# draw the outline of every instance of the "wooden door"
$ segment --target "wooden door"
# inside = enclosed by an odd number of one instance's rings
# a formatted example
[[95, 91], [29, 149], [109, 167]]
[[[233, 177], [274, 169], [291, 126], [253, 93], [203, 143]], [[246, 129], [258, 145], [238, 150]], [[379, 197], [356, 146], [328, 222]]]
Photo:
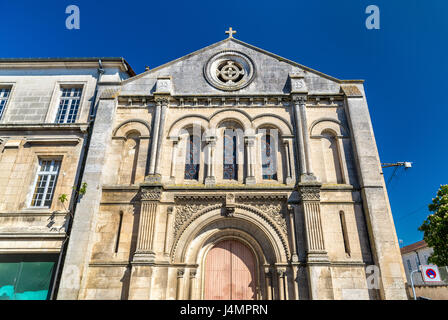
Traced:
[[207, 300], [254, 300], [256, 296], [255, 257], [249, 248], [241, 242], [233, 240], [226, 240], [218, 243], [210, 250], [206, 258], [205, 265], [205, 287], [204, 298]]

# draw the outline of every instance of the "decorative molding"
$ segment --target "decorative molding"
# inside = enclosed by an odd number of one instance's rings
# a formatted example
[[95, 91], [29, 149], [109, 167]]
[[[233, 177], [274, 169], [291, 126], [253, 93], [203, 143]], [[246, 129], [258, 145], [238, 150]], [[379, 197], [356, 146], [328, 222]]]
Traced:
[[141, 200], [144, 201], [157, 201], [161, 199], [162, 188], [154, 188], [152, 189], [142, 189], [141, 196]]
[[[204, 202], [195, 203], [192, 198], [175, 196], [175, 200], [179, 200], [184, 200], [176, 205], [176, 213], [174, 223], [174, 238], [172, 250], [173, 254], [177, 249], [178, 241], [185, 230], [199, 217], [211, 211], [225, 208], [225, 214], [234, 215], [235, 209], [238, 208], [253, 213], [262, 219], [275, 230], [274, 231], [279, 237], [288, 259], [290, 254], [289, 251], [286, 220], [282, 215], [283, 207], [286, 203], [287, 198], [283, 197], [277, 198], [277, 203], [273, 203], [273, 199], [269, 197], [264, 198], [268, 203], [257, 200], [253, 200], [249, 202], [245, 201], [244, 204], [236, 203], [229, 206], [226, 210], [225, 195], [221, 195], [219, 203], [214, 203], [209, 200], [208, 203]], [[237, 195], [234, 199], [240, 199]], [[200, 199], [198, 196], [195, 200]]]
[[302, 105], [306, 103], [307, 99], [307, 96], [305, 95], [293, 95], [291, 99], [294, 104], [302, 104]]
[[299, 187], [298, 192], [299, 190], [299, 196], [301, 201], [320, 201], [320, 186], [309, 186], [305, 187]]
[[156, 97], [155, 95], [154, 101], [158, 104], [162, 106], [167, 106], [169, 104], [170, 100], [168, 96], [161, 96], [157, 95]]

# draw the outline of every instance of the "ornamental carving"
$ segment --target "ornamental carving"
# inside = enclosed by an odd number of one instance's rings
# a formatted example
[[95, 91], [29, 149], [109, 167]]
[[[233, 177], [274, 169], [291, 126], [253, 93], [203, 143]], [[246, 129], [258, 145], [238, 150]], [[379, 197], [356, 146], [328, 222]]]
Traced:
[[162, 97], [156, 96], [158, 97], [154, 97], [156, 98], [154, 99], [156, 103], [162, 106], [165, 106], [169, 104], [169, 98], [167, 97]]
[[204, 68], [204, 75], [209, 84], [219, 89], [229, 91], [237, 90], [245, 87], [254, 79], [255, 73], [255, 68], [254, 64], [250, 58], [244, 54], [240, 52], [230, 50], [226, 50], [218, 53], [211, 57], [205, 65]]
[[300, 200], [305, 201], [320, 201], [320, 187], [306, 187], [304, 188], [299, 188], [299, 190]]
[[143, 189], [141, 195], [141, 200], [144, 201], [156, 201], [160, 200], [162, 191], [160, 188], [156, 188], [154, 189]]
[[176, 237], [181, 228], [184, 224], [186, 222], [195, 214], [206, 207], [210, 205], [209, 203], [203, 204], [187, 203], [177, 207], [176, 212], [176, 214], [174, 224], [174, 231], [175, 237]]
[[292, 101], [296, 104], [302, 105], [306, 103], [307, 99], [307, 97], [303, 95], [296, 95], [292, 97]]
[[255, 202], [250, 202], [244, 203], [255, 208], [267, 215], [270, 218], [276, 223], [284, 234], [287, 234], [287, 228], [286, 221], [282, 213], [283, 204], [279, 202], [277, 203], [269, 203], [257, 202], [253, 201]]

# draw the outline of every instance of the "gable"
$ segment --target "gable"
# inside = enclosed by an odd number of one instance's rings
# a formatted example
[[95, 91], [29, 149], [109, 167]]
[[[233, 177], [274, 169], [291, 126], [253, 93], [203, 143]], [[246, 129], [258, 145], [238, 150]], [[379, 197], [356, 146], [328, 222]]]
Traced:
[[[288, 94], [290, 90], [289, 85], [289, 74], [303, 73], [310, 94], [317, 93], [339, 93], [341, 81], [311, 69], [252, 46], [236, 39], [229, 38], [197, 51], [130, 79], [123, 82], [121, 95], [148, 95], [154, 91], [158, 77], [171, 77], [172, 85], [172, 95], [220, 95], [224, 94], [235, 95], [280, 94]], [[207, 74], [211, 60], [220, 54], [236, 54], [253, 67], [243, 72], [245, 76], [252, 72], [250, 81], [236, 90], [225, 90], [214, 84], [211, 78], [216, 70], [211, 71]]]

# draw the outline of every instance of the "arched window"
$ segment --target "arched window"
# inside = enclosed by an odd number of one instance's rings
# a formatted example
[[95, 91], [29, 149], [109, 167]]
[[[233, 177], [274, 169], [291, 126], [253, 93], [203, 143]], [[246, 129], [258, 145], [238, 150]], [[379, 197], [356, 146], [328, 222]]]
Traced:
[[131, 132], [127, 137], [123, 147], [122, 156], [121, 166], [119, 171], [118, 182], [120, 184], [134, 184], [136, 177], [137, 163], [139, 150], [140, 138], [139, 133], [135, 132]]
[[237, 136], [234, 129], [225, 129], [224, 134], [224, 145], [223, 149], [224, 153], [223, 160], [224, 160], [223, 167], [223, 179], [230, 180], [238, 180], [237, 152]]
[[343, 183], [343, 178], [338, 145], [335, 134], [329, 131], [323, 131], [322, 134], [322, 144], [323, 152], [325, 163], [326, 183]]
[[276, 146], [276, 139], [270, 134], [263, 134], [261, 141], [261, 148], [262, 170], [262, 175], [263, 179], [268, 180], [277, 180], [277, 175]]
[[200, 158], [201, 141], [200, 138], [194, 135], [190, 134], [187, 143], [186, 151], [185, 168], [185, 173], [184, 178], [188, 180], [199, 180]]

